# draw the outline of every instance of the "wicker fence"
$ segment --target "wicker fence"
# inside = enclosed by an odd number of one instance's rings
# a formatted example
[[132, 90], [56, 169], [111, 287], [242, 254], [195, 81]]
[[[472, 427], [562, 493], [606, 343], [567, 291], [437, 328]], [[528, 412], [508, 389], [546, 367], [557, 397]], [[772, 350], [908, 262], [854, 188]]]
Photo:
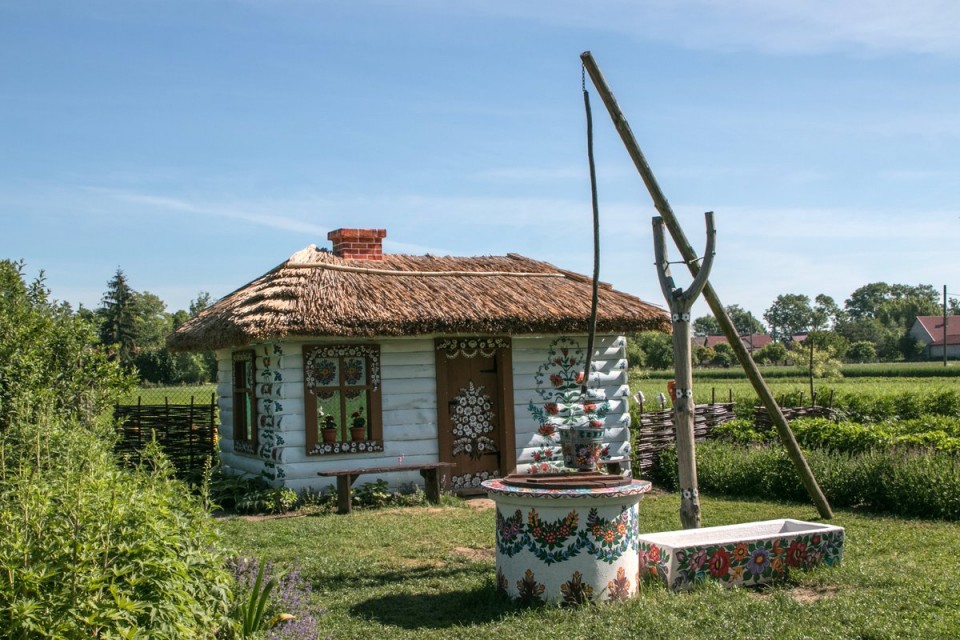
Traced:
[[[649, 478], [652, 470], [656, 465], [661, 451], [676, 442], [673, 408], [650, 412], [641, 413], [634, 446], [634, 470], [638, 477]], [[695, 441], [699, 442], [709, 438], [712, 428], [736, 417], [733, 403], [696, 405], [694, 432]], [[837, 419], [837, 412], [829, 407], [812, 406], [806, 407], [780, 408], [784, 415], [789, 420], [804, 417], [822, 417]], [[757, 407], [754, 412], [754, 420], [761, 426], [772, 427], [773, 424], [765, 408]]]
[[126, 457], [133, 463], [139, 462], [141, 452], [145, 444], [155, 438], [181, 477], [191, 476], [203, 470], [216, 454], [216, 396], [211, 394], [209, 402], [195, 402], [192, 396], [187, 404], [171, 404], [168, 400], [161, 404], [144, 404], [138, 399], [138, 404], [116, 405], [114, 413], [118, 426], [119, 438], [116, 449], [117, 453]]

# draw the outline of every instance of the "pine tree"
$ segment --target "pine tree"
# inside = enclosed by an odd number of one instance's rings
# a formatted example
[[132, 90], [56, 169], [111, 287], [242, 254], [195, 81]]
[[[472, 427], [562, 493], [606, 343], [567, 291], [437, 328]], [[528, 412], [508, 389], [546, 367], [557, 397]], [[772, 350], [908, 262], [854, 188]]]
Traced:
[[100, 337], [103, 344], [115, 346], [116, 350], [112, 355], [125, 367], [133, 365], [137, 330], [136, 323], [136, 292], [129, 286], [126, 276], [119, 267], [114, 276], [108, 283], [108, 287], [101, 300], [101, 306], [97, 312], [100, 319]]

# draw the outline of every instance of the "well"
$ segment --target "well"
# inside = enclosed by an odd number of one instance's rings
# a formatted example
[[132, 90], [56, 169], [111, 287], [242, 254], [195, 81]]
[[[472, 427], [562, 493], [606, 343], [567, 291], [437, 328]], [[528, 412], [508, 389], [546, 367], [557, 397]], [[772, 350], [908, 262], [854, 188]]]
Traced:
[[496, 561], [498, 589], [513, 599], [526, 603], [547, 602], [566, 604], [580, 604], [590, 601], [613, 601], [624, 600], [636, 594], [639, 567], [638, 544], [638, 505], [642, 495], [650, 490], [652, 483], [621, 476], [593, 473], [556, 473], [532, 475], [511, 475], [501, 479], [484, 481], [482, 485], [496, 504]]

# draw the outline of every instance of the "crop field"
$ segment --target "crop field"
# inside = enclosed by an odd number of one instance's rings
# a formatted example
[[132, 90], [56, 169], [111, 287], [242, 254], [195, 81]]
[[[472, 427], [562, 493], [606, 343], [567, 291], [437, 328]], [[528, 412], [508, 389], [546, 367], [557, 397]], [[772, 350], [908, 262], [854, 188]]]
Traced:
[[[842, 378], [814, 379], [814, 388], [818, 398], [817, 404], [830, 405], [830, 394], [861, 394], [870, 396], [891, 395], [942, 390], [960, 390], [960, 377], [948, 376], [891, 376], [851, 377], [846, 375]], [[758, 401], [752, 385], [740, 371], [735, 378], [726, 370], [718, 377], [713, 370], [695, 370], [694, 375], [694, 394], [697, 403], [737, 401]], [[793, 371], [794, 376], [766, 376], [766, 372], [762, 371], [766, 384], [777, 399], [783, 398], [786, 406], [799, 404], [802, 395], [802, 404], [810, 404], [809, 381]], [[630, 374], [629, 384], [631, 392], [643, 391], [648, 407], [652, 407], [659, 392], [666, 394], [669, 374], [654, 377], [642, 372]]]

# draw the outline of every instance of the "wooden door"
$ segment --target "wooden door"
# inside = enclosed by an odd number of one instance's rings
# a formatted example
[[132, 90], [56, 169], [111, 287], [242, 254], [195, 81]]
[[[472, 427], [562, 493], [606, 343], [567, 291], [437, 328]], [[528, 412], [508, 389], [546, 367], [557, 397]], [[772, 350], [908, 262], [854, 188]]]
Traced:
[[509, 338], [448, 338], [436, 340], [436, 361], [438, 400], [438, 440], [440, 461], [455, 463], [447, 483], [447, 488], [457, 493], [479, 493], [483, 491], [479, 485], [483, 480], [506, 475], [515, 467], [515, 452], [512, 398], [512, 367]]

